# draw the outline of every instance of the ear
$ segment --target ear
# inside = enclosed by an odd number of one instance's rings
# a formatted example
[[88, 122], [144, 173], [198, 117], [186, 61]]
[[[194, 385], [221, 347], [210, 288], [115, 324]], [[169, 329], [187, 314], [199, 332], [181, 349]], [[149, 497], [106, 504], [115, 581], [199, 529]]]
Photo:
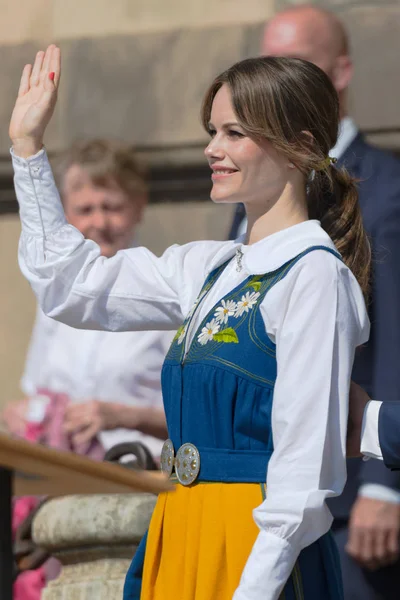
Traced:
[[337, 90], [338, 94], [348, 88], [352, 79], [354, 70], [353, 65], [351, 58], [347, 55], [337, 56], [333, 69], [331, 78], [335, 88]]

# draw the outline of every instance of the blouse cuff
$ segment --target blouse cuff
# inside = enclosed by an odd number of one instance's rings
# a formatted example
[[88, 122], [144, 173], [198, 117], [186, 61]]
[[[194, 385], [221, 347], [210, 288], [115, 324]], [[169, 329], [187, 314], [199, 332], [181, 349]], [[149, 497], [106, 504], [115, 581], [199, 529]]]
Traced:
[[365, 409], [362, 426], [361, 443], [361, 452], [365, 457], [378, 459], [382, 460], [382, 453], [379, 442], [378, 425], [379, 417], [379, 413], [382, 402], [376, 401], [369, 401]]
[[242, 574], [240, 583], [233, 597], [233, 600], [258, 600], [261, 598], [264, 600], [278, 600], [280, 594], [291, 574], [299, 554], [298, 550], [285, 539], [278, 536], [268, 531], [261, 530], [253, 547], [252, 551]]

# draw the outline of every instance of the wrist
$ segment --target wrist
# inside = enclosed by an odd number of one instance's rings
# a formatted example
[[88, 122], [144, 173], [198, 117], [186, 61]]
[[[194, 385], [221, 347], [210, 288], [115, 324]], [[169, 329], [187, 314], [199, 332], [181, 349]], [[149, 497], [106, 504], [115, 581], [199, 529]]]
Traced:
[[38, 153], [43, 147], [43, 143], [42, 139], [28, 138], [20, 138], [18, 139], [12, 139], [12, 143], [13, 151], [15, 155], [25, 159]]

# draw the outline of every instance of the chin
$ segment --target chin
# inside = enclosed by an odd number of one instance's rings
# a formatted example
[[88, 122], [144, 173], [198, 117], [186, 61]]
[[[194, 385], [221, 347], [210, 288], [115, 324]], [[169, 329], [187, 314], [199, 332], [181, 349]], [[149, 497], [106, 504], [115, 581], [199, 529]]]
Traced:
[[241, 201], [239, 200], [238, 200], [234, 194], [230, 194], [219, 192], [212, 190], [210, 194], [210, 196], [211, 200], [215, 203], [236, 203]]
[[109, 258], [115, 255], [119, 248], [115, 248], [114, 246], [104, 245], [100, 245], [101, 255], [107, 258]]

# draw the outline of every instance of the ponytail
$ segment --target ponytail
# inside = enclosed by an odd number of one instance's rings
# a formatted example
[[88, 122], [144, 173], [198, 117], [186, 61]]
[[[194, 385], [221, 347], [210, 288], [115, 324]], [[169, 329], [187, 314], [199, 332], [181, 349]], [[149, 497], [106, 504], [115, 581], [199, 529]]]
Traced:
[[371, 250], [369, 241], [363, 225], [361, 210], [359, 205], [356, 181], [345, 169], [332, 166], [328, 166], [316, 172], [309, 184], [308, 197], [309, 217], [319, 220], [323, 228], [332, 239], [344, 262], [353, 273], [357, 280], [367, 301], [368, 296], [370, 277]]

